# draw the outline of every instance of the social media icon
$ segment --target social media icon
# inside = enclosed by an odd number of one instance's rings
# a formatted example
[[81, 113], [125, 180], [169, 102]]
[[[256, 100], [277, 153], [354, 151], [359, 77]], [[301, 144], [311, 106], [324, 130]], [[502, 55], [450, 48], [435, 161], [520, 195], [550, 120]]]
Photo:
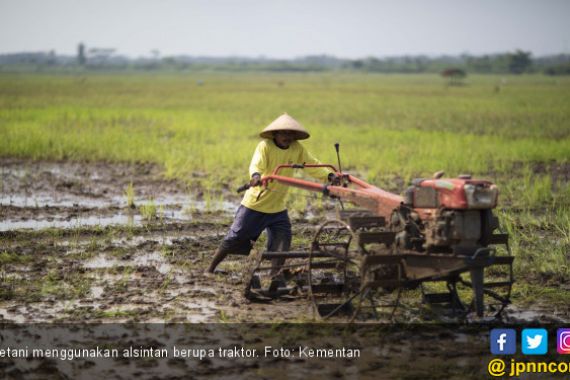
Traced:
[[492, 354], [499, 355], [510, 355], [516, 353], [516, 331], [513, 329], [492, 329], [490, 336], [490, 349]]
[[570, 354], [570, 328], [559, 328], [557, 331], [557, 352], [560, 354]]
[[547, 330], [543, 329], [524, 329], [522, 332], [521, 342], [522, 348], [522, 353], [529, 355], [542, 355], [547, 353], [548, 349], [548, 334]]

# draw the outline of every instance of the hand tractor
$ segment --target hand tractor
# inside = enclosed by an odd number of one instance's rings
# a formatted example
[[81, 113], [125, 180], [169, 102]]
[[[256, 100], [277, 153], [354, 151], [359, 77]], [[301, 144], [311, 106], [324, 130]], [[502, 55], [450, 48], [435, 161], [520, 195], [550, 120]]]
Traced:
[[[388, 317], [393, 318], [405, 289], [420, 289], [423, 303], [434, 305], [439, 304], [458, 316], [498, 317], [509, 303], [513, 279], [513, 257], [509, 247], [507, 234], [495, 232], [499, 229], [498, 219], [492, 212], [497, 207], [498, 189], [492, 182], [462, 175], [457, 178], [443, 178], [443, 172], [438, 172], [431, 178], [414, 179], [402, 196], [385, 191], [341, 170], [339, 158], [339, 169], [331, 165], [280, 165], [272, 174], [261, 179], [262, 191], [271, 191], [272, 181], [315, 192], [356, 204], [360, 209], [339, 211], [337, 220], [328, 220], [318, 228], [308, 250], [285, 252], [260, 252], [253, 255], [245, 280], [245, 296], [252, 300], [262, 301], [282, 297], [308, 296], [317, 317], [322, 318], [349, 316], [350, 320]], [[327, 167], [336, 173], [331, 185], [279, 175], [283, 168], [303, 169], [309, 167]], [[277, 275], [270, 261], [287, 259]]]

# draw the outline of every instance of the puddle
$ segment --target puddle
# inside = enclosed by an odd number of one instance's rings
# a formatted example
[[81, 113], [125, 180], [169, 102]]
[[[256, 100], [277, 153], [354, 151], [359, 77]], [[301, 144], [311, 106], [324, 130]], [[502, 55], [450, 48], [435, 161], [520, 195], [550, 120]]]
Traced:
[[0, 321], [8, 321], [16, 323], [22, 324], [27, 322], [27, 319], [25, 315], [20, 312], [19, 311], [16, 307], [17, 306], [11, 306], [3, 305], [3, 307], [0, 307], [0, 317], [1, 317]]
[[92, 286], [91, 289], [91, 296], [94, 298], [100, 298], [104, 293], [104, 287], [100, 286]]
[[100, 216], [91, 216], [76, 218], [69, 220], [19, 220], [21, 221], [5, 220], [0, 222], [0, 231], [7, 231], [21, 229], [26, 229], [39, 230], [49, 228], [69, 229], [82, 227], [118, 225], [141, 226], [143, 219], [140, 215], [132, 215], [118, 214], [118, 215], [106, 217]]
[[199, 211], [221, 211], [230, 213], [234, 214], [239, 206], [239, 202], [221, 201], [212, 202], [210, 203], [205, 201], [199, 200], [201, 201], [193, 201], [185, 208], [184, 212], [190, 213], [193, 208]]
[[[69, 229], [88, 226], [101, 226], [118, 225], [139, 226], [148, 220], [141, 215], [139, 210], [128, 212], [126, 205], [120, 207], [115, 205], [108, 209], [93, 207], [103, 205], [94, 203], [89, 204], [90, 209], [77, 210], [78, 204], [74, 201], [55, 203], [51, 201], [45, 205], [58, 208], [52, 209], [43, 207], [41, 202], [35, 204], [29, 208], [25, 208], [26, 201], [21, 197], [16, 209], [5, 209], [2, 213], [4, 220], [0, 221], [0, 231], [6, 231], [20, 229], [28, 229], [39, 230], [49, 228]], [[236, 203], [226, 202], [213, 208], [208, 205], [208, 210], [204, 202], [192, 202], [192, 209], [176, 204], [155, 202], [156, 216], [153, 221], [163, 222], [174, 221], [186, 221], [201, 220], [202, 215], [194, 216], [190, 210], [221, 212], [229, 214], [237, 208]], [[80, 207], [86, 207], [82, 203]]]
[[[48, 207], [61, 208], [74, 208], [78, 207], [91, 209], [116, 208], [127, 208], [127, 201], [125, 197], [96, 198], [92, 197], [84, 197], [73, 195], [62, 196], [38, 193], [29, 195], [13, 194], [4, 194], [0, 195], [0, 206], [8, 206], [24, 208], [44, 208]], [[232, 212], [236, 210], [238, 206], [236, 203], [227, 201], [216, 201], [208, 202], [201, 200], [196, 200], [187, 195], [167, 195], [169, 194], [154, 198], [147, 198], [135, 199], [135, 204], [139, 207], [144, 205], [153, 204], [158, 208], [169, 209], [180, 209], [177, 211], [188, 213], [194, 209], [200, 211], [221, 211]]]
[[126, 201], [119, 198], [106, 199], [104, 198], [91, 198], [75, 196], [71, 197], [60, 197], [39, 193], [41, 194], [34, 194], [29, 196], [17, 194], [3, 194], [0, 198], [0, 206], [7, 206], [19, 207], [23, 208], [30, 207], [36, 208], [55, 207], [71, 208], [75, 207], [90, 208], [126, 207], [127, 203]]
[[218, 313], [217, 308], [213, 302], [206, 300], [202, 299], [200, 300], [195, 300], [188, 304], [188, 309], [198, 312], [196, 313], [187, 314], [186, 318], [187, 322], [194, 323], [203, 323], [215, 321], [219, 321], [217, 317]]
[[519, 319], [517, 320], [530, 321], [537, 321], [541, 319], [542, 314], [538, 312], [529, 310], [521, 311], [522, 310], [519, 310], [515, 311], [511, 311], [508, 313], [509, 317]]
[[121, 260], [109, 258], [105, 256], [98, 256], [86, 261], [82, 266], [88, 269], [101, 269], [110, 268], [118, 266], [126, 266], [125, 264], [126, 262]]
[[[96, 198], [92, 197], [84, 197], [72, 195], [62, 196], [36, 193], [31, 195], [11, 194], [2, 194], [0, 197], [0, 205], [27, 208], [44, 208], [49, 207], [72, 208], [76, 207], [101, 209], [104, 208], [127, 208], [127, 201], [125, 197]], [[164, 209], [175, 208], [197, 209], [202, 211], [208, 208], [215, 210], [232, 210], [237, 207], [234, 203], [225, 201], [209, 203], [202, 201], [193, 200], [190, 196], [176, 195], [166, 195], [155, 198], [149, 198], [135, 199], [135, 204], [140, 207], [144, 205], [153, 204], [157, 207], [163, 207]]]
[[105, 256], [100, 256], [87, 260], [83, 265], [84, 268], [89, 269], [104, 269], [116, 267], [134, 267], [147, 266], [154, 267], [160, 274], [169, 274], [173, 269], [172, 265], [166, 262], [160, 252], [152, 252], [140, 255], [136, 255], [132, 260], [122, 260]]
[[191, 195], [191, 188], [181, 182], [164, 178], [162, 169], [159, 165], [141, 164], [125, 164], [34, 161], [14, 159], [3, 159], [0, 174], [0, 231], [19, 229], [70, 228], [85, 226], [125, 224], [141, 225], [141, 216], [129, 217], [126, 212], [127, 204], [126, 189], [133, 183], [134, 202], [137, 207], [135, 214], [141, 214], [144, 206], [155, 206], [157, 219], [193, 220], [193, 212], [235, 212], [238, 204], [217, 198], [209, 200], [197, 199]]
[[538, 310], [526, 309], [520, 309], [514, 306], [510, 306], [504, 313], [507, 320], [512, 320], [516, 322], [536, 322], [559, 323], [565, 323], [570, 322], [570, 320], [566, 320], [557, 316], [553, 315], [552, 312]]
[[[31, 219], [15, 220], [8, 217], [4, 220], [0, 221], [0, 231], [6, 231], [22, 229], [27, 229], [38, 230], [50, 228], [67, 229], [98, 226], [102, 227], [114, 225], [139, 226], [149, 221], [139, 214], [131, 214], [119, 213], [119, 214], [107, 216], [101, 215], [88, 215], [70, 218], [66, 215], [42, 215], [41, 218]], [[177, 221], [199, 221], [204, 217], [200, 216], [195, 217], [183, 210], [165, 210], [152, 220], [152, 222], [163, 222], [165, 223]]]
[[169, 263], [165, 262], [165, 260], [159, 252], [154, 252], [138, 256], [133, 259], [133, 263], [139, 266], [151, 266], [155, 268], [159, 273], [163, 274], [167, 274], [171, 272], [173, 268]]

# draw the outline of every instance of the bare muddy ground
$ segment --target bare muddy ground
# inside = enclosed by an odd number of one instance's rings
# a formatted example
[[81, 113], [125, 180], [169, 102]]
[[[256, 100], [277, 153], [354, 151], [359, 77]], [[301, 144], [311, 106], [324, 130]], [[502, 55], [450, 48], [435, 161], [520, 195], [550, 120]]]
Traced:
[[[307, 318], [309, 305], [303, 300], [272, 304], [250, 304], [242, 296], [241, 273], [247, 258], [230, 256], [220, 267], [225, 273], [209, 277], [203, 274], [213, 252], [227, 231], [236, 203], [223, 202], [208, 206], [203, 199], [193, 199], [184, 183], [163, 179], [159, 168], [151, 165], [94, 163], [38, 162], [4, 159], [1, 166], [0, 223], [0, 255], [1, 271], [0, 316], [4, 321], [27, 322], [81, 321], [202, 322], [261, 320], [293, 320]], [[135, 209], [127, 207], [126, 190], [133, 183]], [[300, 236], [313, 228], [305, 223], [298, 230]], [[144, 208], [153, 204], [155, 214], [145, 215]]]
[[[103, 226], [111, 224], [131, 224], [140, 225], [141, 219], [148, 217], [152, 210], [157, 218], [167, 218], [171, 220], [192, 220], [192, 211], [197, 209], [220, 210], [230, 211], [233, 207], [233, 203], [225, 202], [208, 203], [203, 199], [190, 196], [191, 188], [179, 181], [165, 179], [161, 174], [161, 170], [157, 165], [143, 164], [111, 164], [102, 162], [94, 163], [30, 161], [14, 159], [0, 159], [0, 199], [1, 211], [0, 231], [24, 228], [40, 229], [49, 227], [66, 228], [85, 226]], [[129, 198], [139, 212], [129, 211]], [[128, 196], [128, 186], [132, 186], [132, 197]]]
[[[0, 319], [11, 322], [224, 322], [313, 321], [312, 310], [307, 300], [302, 296], [265, 303], [252, 303], [244, 298], [242, 274], [247, 259], [237, 256], [227, 260], [220, 266], [224, 273], [209, 277], [203, 274], [217, 245], [227, 231], [237, 202], [219, 203], [213, 206], [191, 196], [188, 188], [182, 183], [162, 178], [160, 167], [143, 164], [74, 163], [1, 159], [0, 212]], [[569, 311], [556, 305], [542, 304], [528, 305], [514, 298], [505, 315], [507, 321], [551, 321], [570, 320]], [[432, 313], [423, 311], [418, 294], [409, 292], [410, 308], [401, 315], [401, 322], [435, 321]], [[294, 225], [294, 249], [305, 248], [317, 226], [305, 220], [298, 220]], [[126, 190], [132, 182], [135, 208], [128, 208]], [[256, 248], [264, 249], [262, 240]]]
[[[0, 318], [3, 346], [90, 347], [104, 345], [116, 347], [237, 347], [257, 348], [261, 354], [265, 344], [292, 348], [305, 344], [314, 347], [361, 347], [363, 357], [356, 359], [263, 358], [241, 359], [214, 358], [210, 359], [96, 359], [92, 360], [4, 359], [0, 362], [0, 377], [9, 379], [118, 378], [199, 378], [306, 378], [316, 376], [330, 378], [477, 378], [485, 376], [488, 326], [437, 324], [449, 321], [421, 304], [418, 291], [405, 292], [402, 312], [396, 317], [405, 327], [385, 324], [351, 330], [350, 325], [329, 324], [317, 326], [303, 323], [280, 328], [270, 325], [235, 324], [230, 322], [314, 322], [311, 306], [304, 295], [265, 303], [248, 301], [243, 295], [243, 271], [249, 264], [245, 257], [232, 257], [221, 264], [222, 273], [210, 277], [203, 274], [215, 249], [226, 232], [238, 201], [210, 203], [192, 193], [183, 183], [162, 178], [160, 168], [152, 165], [54, 162], [2, 159], [0, 193]], [[515, 297], [502, 322], [525, 323], [570, 321], [569, 308], [549, 303], [529, 302]], [[294, 249], [307, 248], [318, 222], [316, 217], [313, 222], [303, 219], [294, 220]], [[126, 191], [132, 182], [135, 208], [129, 207]], [[167, 322], [193, 322], [165, 326]], [[263, 249], [263, 236], [256, 248]]]

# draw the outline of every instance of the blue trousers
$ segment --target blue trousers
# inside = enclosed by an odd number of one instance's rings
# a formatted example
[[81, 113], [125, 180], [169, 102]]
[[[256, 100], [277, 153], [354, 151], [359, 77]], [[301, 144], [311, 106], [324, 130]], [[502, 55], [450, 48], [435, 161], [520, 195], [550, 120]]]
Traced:
[[268, 239], [267, 246], [267, 251], [288, 251], [290, 247], [292, 238], [291, 225], [288, 215], [287, 210], [276, 213], [265, 213], [256, 211], [240, 205], [235, 215], [234, 221], [229, 231], [222, 242], [220, 248], [229, 254], [235, 254], [248, 255], [254, 243], [263, 231], [267, 230]]

